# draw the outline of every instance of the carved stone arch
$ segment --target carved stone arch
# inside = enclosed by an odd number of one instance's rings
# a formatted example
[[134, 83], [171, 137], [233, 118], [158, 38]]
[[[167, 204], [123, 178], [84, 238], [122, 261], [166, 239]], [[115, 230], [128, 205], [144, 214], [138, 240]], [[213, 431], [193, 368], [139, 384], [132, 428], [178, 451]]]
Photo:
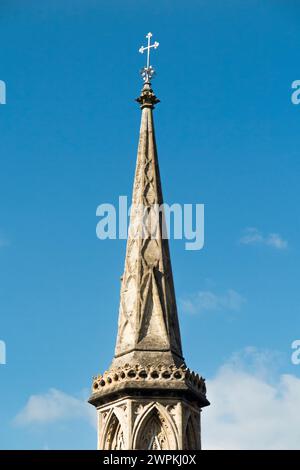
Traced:
[[178, 444], [176, 428], [168, 414], [162, 406], [156, 402], [145, 408], [145, 410], [137, 420], [133, 434], [133, 449], [148, 450], [178, 450]]
[[107, 418], [107, 422], [103, 434], [103, 438], [102, 449], [107, 450], [118, 450], [125, 449], [124, 433], [120, 421], [112, 409]]
[[199, 449], [199, 445], [197, 433], [194, 420], [192, 416], [192, 414], [191, 413], [187, 421], [184, 437], [184, 450], [195, 450]]

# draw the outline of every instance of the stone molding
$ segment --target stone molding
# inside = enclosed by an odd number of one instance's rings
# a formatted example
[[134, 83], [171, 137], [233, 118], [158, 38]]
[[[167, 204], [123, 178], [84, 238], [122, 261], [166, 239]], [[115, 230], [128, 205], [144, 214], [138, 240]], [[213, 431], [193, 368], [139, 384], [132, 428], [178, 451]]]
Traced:
[[180, 388], [184, 385], [195, 392], [198, 395], [206, 396], [206, 390], [205, 379], [184, 366], [178, 367], [171, 365], [166, 365], [162, 364], [156, 367], [149, 365], [146, 368], [138, 364], [133, 365], [127, 364], [123, 367], [107, 370], [101, 375], [93, 378], [92, 393], [97, 395], [108, 393], [110, 389], [117, 388], [122, 384], [122, 389], [127, 384], [136, 385], [139, 389], [142, 385], [147, 388], [166, 388], [172, 389]]

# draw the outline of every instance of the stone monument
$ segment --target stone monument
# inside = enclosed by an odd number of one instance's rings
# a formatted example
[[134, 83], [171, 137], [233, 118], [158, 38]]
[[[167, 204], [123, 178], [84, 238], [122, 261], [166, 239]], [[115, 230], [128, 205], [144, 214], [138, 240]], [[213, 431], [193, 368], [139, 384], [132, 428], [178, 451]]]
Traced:
[[[124, 272], [121, 279], [121, 286], [118, 331], [114, 358], [110, 367], [104, 374], [94, 378], [91, 395], [89, 402], [96, 407], [98, 419], [98, 449], [120, 449], [195, 450], [201, 448], [201, 438], [200, 417], [201, 409], [209, 404], [207, 399], [204, 379], [186, 366], [183, 356], [168, 241], [165, 230], [163, 212], [158, 213], [152, 210], [163, 205], [163, 200], [154, 129], [153, 116], [154, 106], [159, 102], [152, 89], [150, 81], [155, 71], [150, 64], [150, 49], [158, 47], [158, 43], [151, 44], [152, 33], [148, 33], [148, 46], [140, 48], [140, 52], [147, 52], [147, 64], [142, 71], [144, 83], [141, 93], [137, 100], [141, 109], [141, 122], [128, 237]], [[144, 214], [141, 218], [141, 207]]]

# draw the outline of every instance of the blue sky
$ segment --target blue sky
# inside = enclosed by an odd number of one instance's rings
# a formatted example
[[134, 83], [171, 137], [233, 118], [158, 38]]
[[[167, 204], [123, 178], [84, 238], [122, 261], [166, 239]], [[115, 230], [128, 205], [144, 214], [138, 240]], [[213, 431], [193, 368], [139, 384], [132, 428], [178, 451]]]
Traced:
[[[299, 387], [300, 368], [291, 363], [291, 342], [300, 337], [299, 310], [300, 253], [299, 248], [299, 129], [300, 107], [291, 103], [291, 83], [300, 78], [298, 55], [300, 44], [299, 18], [300, 7], [297, 1], [221, 0], [150, 2], [146, 1], [28, 0], [26, 6], [15, 0], [2, 1], [0, 23], [0, 79], [7, 83], [7, 104], [0, 107], [1, 158], [0, 189], [0, 338], [7, 346], [7, 365], [0, 365], [1, 403], [0, 448], [95, 448], [96, 434], [82, 400], [87, 396], [92, 376], [107, 369], [114, 351], [119, 299], [119, 280], [124, 264], [125, 240], [100, 241], [96, 237], [96, 207], [103, 202], [117, 203], [119, 195], [131, 195], [141, 111], [135, 102], [142, 85], [138, 72], [145, 62], [138, 50], [150, 29], [161, 45], [152, 58], [158, 74], [152, 85], [161, 102], [155, 110], [156, 131], [165, 202], [205, 203], [205, 248], [199, 252], [184, 250], [184, 241], [171, 241], [171, 253], [186, 362], [209, 380], [216, 399], [215, 410], [223, 403], [217, 392], [225, 369], [238, 354], [239, 373], [260, 383], [255, 402], [272, 386], [275, 410], [277, 386], [287, 376], [290, 380], [283, 408], [297, 403], [292, 390]], [[211, 431], [209, 446], [230, 446]], [[41, 410], [54, 402], [55, 413], [41, 416]], [[214, 426], [222, 428], [217, 417]]]

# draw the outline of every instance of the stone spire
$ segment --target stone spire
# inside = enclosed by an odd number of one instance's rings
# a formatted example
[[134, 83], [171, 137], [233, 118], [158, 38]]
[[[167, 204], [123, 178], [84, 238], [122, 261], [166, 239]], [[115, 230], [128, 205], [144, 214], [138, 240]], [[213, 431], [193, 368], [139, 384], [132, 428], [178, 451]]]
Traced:
[[169, 249], [164, 222], [163, 212], [159, 210], [163, 202], [154, 129], [153, 116], [154, 105], [159, 102], [152, 90], [150, 83], [146, 82], [138, 99], [142, 111], [136, 168], [133, 190], [131, 214], [124, 273], [122, 278], [118, 332], [115, 354], [114, 365], [119, 365], [134, 361], [144, 365], [155, 362], [167, 362], [171, 364], [182, 365], [184, 361], [182, 355], [182, 351]]
[[154, 105], [159, 102], [152, 90], [150, 80], [154, 72], [149, 60], [150, 48], [158, 48], [158, 43], [151, 44], [152, 33], [147, 33], [148, 46], [139, 48], [141, 52], [147, 51], [147, 66], [141, 71], [145, 83], [138, 99], [142, 112], [130, 221], [124, 272], [122, 277], [118, 331], [115, 353], [111, 366], [103, 374], [93, 378], [92, 393], [88, 401], [97, 408], [98, 449], [121, 450], [139, 449], [150, 450], [195, 450], [201, 448], [201, 434], [200, 413], [202, 408], [209, 405], [206, 395], [206, 388], [204, 379], [196, 373], [187, 368], [183, 359], [168, 242], [166, 235], [164, 216], [161, 207], [163, 201], [153, 121], [153, 113]]

